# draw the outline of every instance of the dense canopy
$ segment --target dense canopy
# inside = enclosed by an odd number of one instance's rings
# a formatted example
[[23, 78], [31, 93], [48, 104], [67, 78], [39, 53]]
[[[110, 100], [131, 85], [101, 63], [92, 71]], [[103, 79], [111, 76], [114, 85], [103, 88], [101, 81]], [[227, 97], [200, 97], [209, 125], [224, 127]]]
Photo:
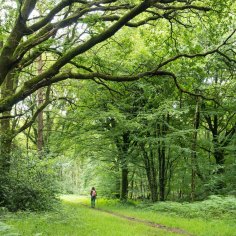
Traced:
[[[0, 131], [0, 179], [1, 183], [0, 196], [0, 205], [13, 210], [29, 208], [47, 208], [50, 203], [38, 204], [43, 198], [48, 199], [63, 191], [83, 193], [90, 185], [95, 184], [103, 189], [102, 194], [126, 200], [128, 198], [147, 198], [153, 201], [203, 199], [212, 194], [235, 194], [235, 148], [236, 118], [235, 93], [236, 85], [235, 74], [236, 52], [236, 5], [234, 0], [158, 0], [103, 0], [99, 1], [83, 0], [0, 0]], [[19, 199], [19, 191], [28, 188], [25, 199]], [[61, 187], [53, 185], [59, 182]]]

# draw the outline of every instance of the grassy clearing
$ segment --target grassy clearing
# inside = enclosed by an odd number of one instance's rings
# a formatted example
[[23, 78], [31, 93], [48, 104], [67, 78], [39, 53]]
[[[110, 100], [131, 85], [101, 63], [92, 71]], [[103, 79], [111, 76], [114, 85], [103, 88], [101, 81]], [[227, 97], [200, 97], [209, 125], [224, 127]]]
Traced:
[[92, 209], [81, 206], [70, 198], [69, 200], [65, 201], [61, 209], [56, 212], [42, 213], [25, 213], [21, 212], [16, 214], [12, 214], [8, 213], [1, 216], [0, 221], [0, 235], [8, 236], [12, 235], [33, 236], [85, 236], [89, 235], [108, 236], [124, 236], [145, 235], [150, 236], [154, 235], [163, 236], [169, 236], [178, 235], [178, 234], [165, 231], [138, 223], [128, 221], [103, 212], [96, 211]]
[[[0, 215], [0, 235], [7, 236], [84, 236], [91, 235], [104, 236], [108, 235], [117, 236], [137, 236], [141, 235], [176, 236], [181, 235], [149, 226], [142, 223], [138, 223], [123, 219], [104, 212], [98, 211], [82, 206], [81, 203], [89, 205], [90, 203], [89, 198], [84, 198], [72, 195], [67, 195], [62, 197], [63, 203], [57, 211], [40, 213], [20, 212], [14, 214], [5, 212]], [[124, 215], [155, 222], [160, 224], [185, 230], [190, 233], [200, 236], [236, 236], [235, 226], [236, 222], [234, 218], [235, 208], [235, 204], [231, 198], [232, 203], [222, 203], [217, 209], [217, 205], [214, 201], [219, 199], [212, 200], [209, 204], [205, 202], [195, 204], [200, 204], [199, 206], [188, 204], [167, 203], [147, 204], [139, 204], [135, 202], [130, 202], [123, 204], [116, 200], [97, 199], [97, 208], [111, 211]], [[202, 207], [205, 203], [204, 214], [202, 214]], [[226, 208], [230, 210], [224, 212], [221, 210]], [[214, 215], [214, 210], [217, 214]]]
[[[113, 211], [121, 214], [151, 221], [172, 227], [177, 227], [195, 235], [204, 236], [236, 236], [235, 204], [236, 206], [235, 200], [229, 199], [221, 201], [217, 198], [216, 198], [209, 201], [190, 204], [190, 203], [181, 204], [177, 203], [158, 203], [153, 205], [147, 204], [138, 204], [130, 201], [128, 204], [123, 204], [118, 201], [102, 199], [98, 199], [97, 208]], [[85, 198], [76, 198], [75, 196], [71, 197], [67, 196], [67, 200], [74, 202], [82, 202], [85, 204], [89, 205], [89, 200]], [[223, 209], [229, 209], [224, 211]]]

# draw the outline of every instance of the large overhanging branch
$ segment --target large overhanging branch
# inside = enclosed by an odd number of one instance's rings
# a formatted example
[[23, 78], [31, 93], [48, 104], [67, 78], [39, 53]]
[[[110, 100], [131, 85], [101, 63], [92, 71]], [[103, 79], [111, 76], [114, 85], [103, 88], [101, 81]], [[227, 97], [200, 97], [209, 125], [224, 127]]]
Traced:
[[[156, 0], [146, 0], [136, 6], [128, 4], [112, 5], [109, 4], [117, 2], [113, 0], [95, 1], [90, 2], [74, 0], [66, 0], [62, 1], [49, 11], [50, 12], [39, 21], [30, 26], [25, 25], [29, 15], [34, 8], [37, 1], [35, 0], [26, 0], [22, 6], [17, 20], [12, 32], [4, 46], [0, 58], [0, 85], [2, 84], [10, 70], [11, 70], [18, 66], [26, 53], [31, 49], [47, 40], [55, 35], [59, 29], [69, 26], [83, 19], [81, 17], [90, 12], [102, 11], [105, 13], [120, 10], [131, 10], [130, 12], [122, 17], [114, 15], [107, 16], [106, 14], [100, 17], [100, 20], [105, 21], [116, 21], [119, 25], [129, 14], [130, 18], [121, 26], [126, 25], [132, 27], [137, 27], [151, 21], [153, 21], [163, 17], [169, 19], [169, 15], [177, 11], [188, 9], [194, 9], [204, 11], [210, 10], [210, 8], [186, 4], [182, 6], [169, 5], [165, 6], [166, 1], [161, 4]], [[138, 22], [128, 22], [137, 15], [145, 11], [151, 6], [158, 9], [164, 11], [164, 13], [150, 16], [145, 19]], [[63, 11], [68, 7], [72, 6], [75, 3], [83, 4], [73, 13], [68, 15]], [[59, 13], [62, 12], [66, 16], [64, 19], [60, 20], [55, 23], [51, 23], [52, 19]], [[21, 40], [24, 35], [29, 35], [35, 34], [22, 43]], [[104, 33], [108, 33], [111, 27]], [[131, 13], [135, 13], [134, 17]], [[174, 1], [168, 1], [173, 3]], [[34, 34], [37, 30], [38, 32]]]
[[[142, 25], [147, 24], [151, 21], [155, 21], [156, 20], [164, 18], [170, 20], [176, 16], [171, 14], [176, 12], [176, 11], [188, 9], [195, 9], [203, 11], [207, 11], [211, 8], [200, 6], [191, 5], [179, 6], [167, 6], [159, 4], [155, 4], [155, 8], [156, 7], [160, 9], [168, 10], [161, 14], [156, 12], [146, 10], [147, 12], [153, 14], [153, 15], [145, 18], [145, 19], [135, 22], [130, 21], [125, 24], [126, 26], [133, 27], [137, 27]], [[20, 47], [16, 50], [15, 55], [15, 59], [16, 61], [18, 56], [18, 58], [22, 58], [26, 52], [27, 52], [32, 48], [51, 37], [52, 35], [56, 33], [59, 28], [62, 27], [62, 23], [56, 23], [54, 24], [50, 24], [46, 27], [40, 32], [32, 38], [20, 45]], [[31, 63], [34, 62], [36, 54], [39, 56], [40, 55], [40, 51], [37, 49], [35, 53], [32, 54], [26, 58], [24, 58], [18, 63], [20, 68], [27, 66]], [[115, 15], [105, 15], [100, 17], [99, 16], [99, 20], [106, 21], [117, 21], [122, 17]], [[118, 6], [114, 6], [103, 8], [106, 9], [112, 10], [123, 9], [129, 9], [133, 7], [128, 4]], [[58, 12], [63, 6], [68, 5], [68, 1], [64, 1], [53, 9], [52, 11], [53, 13], [57, 8]], [[87, 10], [77, 15], [69, 18], [74, 18], [75, 20], [84, 14]], [[64, 23], [64, 27], [70, 22], [66, 19]], [[51, 50], [51, 49], [45, 48], [41, 52]], [[48, 15], [45, 19], [51, 19]], [[98, 8], [94, 8], [94, 10], [98, 10]], [[83, 18], [79, 19], [83, 21]], [[91, 3], [90, 5], [95, 4]], [[62, 53], [59, 55], [62, 56]], [[30, 30], [33, 31], [33, 29]]]
[[[77, 46], [78, 47], [73, 48], [67, 52], [60, 58], [46, 71], [42, 74], [36, 79], [34, 79], [33, 83], [41, 80], [45, 78], [49, 78], [57, 74], [61, 68], [76, 56], [77, 56], [87, 51], [94, 46], [99, 43], [107, 39], [113, 35], [120, 29], [129, 21], [139, 14], [144, 11], [153, 4], [154, 0], [148, 0], [150, 1], [145, 1], [131, 10], [110, 27], [106, 30], [100, 34], [89, 39], [89, 40], [82, 44]], [[30, 80], [28, 84], [31, 84]]]
[[[140, 79], [144, 77], [163, 76], [169, 76], [173, 78], [176, 85], [179, 90], [190, 95], [197, 96], [204, 98], [205, 99], [212, 100], [214, 99], [204, 97], [203, 95], [195, 94], [182, 88], [177, 81], [177, 77], [172, 72], [161, 70], [160, 69], [168, 64], [181, 58], [188, 58], [205, 57], [215, 53], [219, 53], [220, 48], [227, 44], [228, 40], [233, 36], [236, 31], [235, 29], [223, 42], [223, 43], [213, 50], [208, 51], [203, 53], [189, 54], [180, 54], [173, 57], [161, 63], [155, 68], [153, 70], [141, 73], [131, 76], [128, 75], [124, 76], [120, 76], [108, 75], [100, 73], [96, 73], [96, 72], [84, 74], [80, 73], [75, 73], [71, 71], [65, 72], [58, 74], [53, 70], [56, 68], [48, 68], [54, 71], [50, 72], [52, 73], [45, 72], [42, 74], [37, 76], [30, 81], [25, 82], [23, 86], [17, 93], [13, 95], [8, 97], [0, 102], [0, 112], [6, 111], [11, 109], [11, 107], [31, 94], [40, 88], [68, 79], [87, 80], [91, 79], [93, 80], [97, 78], [102, 79], [106, 81], [114, 81], [119, 82], [130, 81], [134, 81]], [[220, 55], [224, 55], [221, 51]], [[49, 76], [45, 76], [48, 74]], [[67, 61], [70, 62], [70, 60]]]
[[[0, 102], [0, 112], [7, 111], [5, 110], [10, 110], [13, 105], [24, 99], [36, 91], [40, 88], [59, 82], [67, 79], [86, 80], [93, 80], [97, 78], [107, 81], [124, 82], [136, 81], [144, 77], [165, 76], [169, 76], [173, 78], [178, 89], [185, 93], [187, 93], [191, 95], [195, 95], [195, 94], [187, 91], [180, 87], [177, 82], [176, 76], [172, 73], [167, 71], [158, 70], [154, 70], [150, 71], [131, 76], [116, 76], [108, 75], [100, 73], [89, 73], [85, 74], [79, 73], [75, 73], [71, 71], [65, 72], [54, 76], [49, 79], [44, 79], [39, 81], [38, 83], [31, 86], [24, 85], [22, 89], [17, 93], [15, 95], [11, 96]], [[201, 95], [197, 95], [206, 99], [208, 99]]]
[[[113, 9], [109, 6], [99, 6], [99, 4], [108, 4], [115, 1], [99, 1], [89, 3], [84, 1], [72, 0], [65, 0], [60, 3], [49, 12], [48, 15], [38, 22], [28, 27], [26, 23], [30, 14], [35, 7], [37, 0], [25, 0], [18, 10], [19, 12], [16, 20], [14, 25], [8, 38], [4, 44], [0, 57], [0, 86], [5, 79], [7, 74], [14, 68], [23, 57], [26, 52], [37, 45], [47, 40], [54, 35], [59, 29], [70, 25], [76, 22], [80, 17], [89, 12], [94, 11], [102, 10], [106, 11], [107, 10], [111, 11], [119, 8], [118, 6]], [[50, 23], [54, 16], [68, 6], [71, 6], [75, 2], [85, 4], [85, 7], [77, 10], [74, 14], [70, 15], [66, 18], [55, 23]], [[25, 42], [22, 43], [22, 36], [32, 34], [39, 30], [41, 30], [37, 34], [30, 38]], [[148, 0], [144, 2], [152, 3], [152, 0]], [[120, 8], [124, 10], [124, 4]], [[129, 8], [126, 4], [126, 9], [130, 9]], [[93, 5], [98, 7], [92, 7]]]
[[[34, 37], [36, 39], [27, 41], [23, 44], [16, 50], [19, 52], [15, 53], [15, 54], [21, 57], [31, 48], [37, 45], [54, 35], [59, 28], [63, 26], [67, 26], [69, 21], [71, 24], [70, 20], [67, 19], [63, 21], [64, 22], [53, 24], [56, 25], [50, 24]], [[171, 11], [166, 12], [162, 15], [156, 14], [158, 15], [148, 17], [145, 19], [141, 21], [137, 22], [131, 22], [127, 21], [124, 25], [132, 27], [137, 27], [141, 25], [145, 24], [150, 21], [156, 20], [160, 18], [168, 18], [169, 20], [170, 16], [169, 15], [177, 10], [188, 9], [192, 9], [190, 8], [201, 10], [209, 10], [209, 8], [187, 5], [188, 6], [176, 7], [172, 7]], [[121, 17], [113, 15], [114, 16], [101, 16], [101, 20], [106, 21], [119, 21], [113, 26], [121, 24], [118, 22], [121, 22], [124, 17]], [[91, 42], [96, 40], [93, 39], [97, 38], [97, 39], [101, 38], [101, 41], [103, 41], [102, 36], [109, 32], [110, 31], [112, 31], [112, 27], [111, 27], [103, 33], [93, 38], [82, 45], [80, 45], [76, 48], [78, 49], [83, 48], [83, 45], [88, 45], [90, 41]], [[87, 10], [85, 8], [84, 13], [82, 10], [79, 15], [77, 14], [75, 18], [76, 19], [82, 16]], [[130, 6], [125, 4], [124, 8], [130, 8]], [[80, 54], [79, 49], [76, 55]], [[75, 53], [76, 49], [73, 49]], [[70, 55], [70, 52], [66, 53]], [[71, 19], [73, 18], [75, 17], [71, 17]], [[65, 58], [65, 55], [64, 57], [61, 58]], [[170, 8], [169, 6], [168, 9]]]
[[26, 22], [30, 14], [34, 8], [37, 1], [35, 0], [26, 0], [20, 7], [18, 15], [14, 25], [10, 34], [3, 47], [2, 51], [0, 55], [0, 86], [8, 73], [14, 65], [14, 60], [11, 58], [14, 53], [15, 50], [21, 41], [22, 37], [24, 36], [24, 32], [26, 29]]
[[201, 94], [197, 94], [192, 92], [185, 89], [179, 84], [177, 80], [177, 76], [173, 73], [169, 71], [159, 70], [154, 69], [154, 70], [138, 74], [134, 76], [112, 76], [104, 74], [98, 73], [83, 74], [75, 73], [71, 72], [59, 75], [52, 79], [56, 82], [52, 82], [56, 84], [57, 80], [65, 80], [69, 75], [71, 79], [85, 80], [99, 78], [106, 81], [125, 82], [129, 82], [133, 81], [138, 80], [145, 77], [157, 77], [168, 76], [172, 78], [173, 78], [175, 84], [178, 89], [178, 90], [191, 96], [200, 97], [206, 100], [211, 100], [215, 102], [216, 103], [218, 103], [215, 99], [211, 98], [209, 98]]
[[[157, 10], [161, 10], [164, 12], [160, 13], [162, 12], [147, 11], [147, 13], [151, 13], [152, 14], [151, 16], [147, 16], [145, 19], [135, 22], [128, 22], [127, 21], [126, 26], [131, 27], [136, 27], [147, 24], [152, 21], [155, 21], [159, 19], [163, 19], [164, 18], [169, 20], [172, 19], [177, 11], [190, 10], [206, 11], [210, 11], [211, 9], [212, 8], [201, 6], [190, 5], [178, 6], [167, 6], [160, 4], [156, 4], [154, 5]], [[105, 15], [100, 17], [100, 20], [105, 21], [109, 21], [111, 22], [116, 21], [120, 19], [120, 16], [116, 15]]]
[[[68, 79], [86, 80], [93, 79], [93, 80], [97, 78], [102, 79], [106, 81], [114, 81], [118, 82], [131, 81], [137, 80], [144, 77], [163, 76], [169, 76], [173, 78], [176, 85], [179, 90], [190, 95], [197, 96], [204, 98], [205, 99], [212, 100], [214, 99], [204, 97], [203, 95], [195, 94], [182, 88], [177, 81], [177, 77], [172, 73], [168, 71], [159, 70], [168, 64], [181, 58], [188, 58], [205, 57], [212, 54], [220, 52], [220, 55], [224, 55], [220, 50], [223, 46], [227, 44], [228, 40], [235, 34], [236, 30], [234, 30], [216, 49], [208, 51], [203, 53], [189, 54], [180, 54], [173, 57], [161, 63], [155, 68], [153, 70], [141, 73], [131, 76], [116, 76], [103, 74], [94, 72], [85, 74], [79, 73], [75, 73], [71, 71], [66, 72], [58, 74], [53, 71], [53, 73], [49, 74], [51, 76], [44, 76], [49, 72], [44, 72], [44, 73], [36, 77], [30, 81], [25, 82], [22, 88], [15, 94], [11, 96], [0, 102], [0, 112], [7, 111], [5, 110], [10, 110], [12, 106], [25, 98], [40, 88]], [[70, 60], [67, 61], [70, 62]]]
[[58, 13], [66, 7], [70, 5], [75, 2], [77, 1], [75, 0], [66, 0], [62, 1], [57, 5], [42, 19], [36, 23], [35, 23], [27, 28], [27, 32], [24, 33], [26, 34], [31, 34], [37, 31], [49, 23], [55, 16]]
[[88, 9], [90, 8], [85, 8], [68, 17], [67, 18], [55, 23], [49, 23], [43, 28], [35, 35], [23, 43], [20, 44], [16, 49], [14, 53], [13, 61], [19, 61], [25, 54], [27, 52], [31, 49], [40, 44], [44, 42], [53, 36], [58, 32], [58, 30], [66, 27], [72, 25], [72, 24], [77, 22], [79, 18], [80, 18], [84, 15], [89, 12], [96, 11], [100, 10], [102, 8], [96, 8]]
[[[166, 71], [164, 72], [159, 69], [178, 59], [183, 57], [187, 58], [204, 57], [214, 53], [218, 53], [224, 57], [229, 59], [229, 57], [219, 50], [224, 46], [231, 37], [235, 32], [235, 31], [219, 46], [215, 49], [207, 52], [195, 54], [180, 54], [165, 61], [159, 64], [154, 70], [138, 74], [135, 76], [117, 76], [105, 75], [98, 73], [91, 73], [85, 74], [68, 72], [60, 73], [61, 68], [72, 61], [73, 58], [87, 51], [94, 46], [103, 41], [107, 39], [116, 33], [120, 29], [125, 25], [131, 21], [134, 17], [147, 10], [149, 7], [154, 5], [158, 1], [152, 0], [146, 0], [139, 5], [133, 8], [122, 17], [121, 17], [112, 25], [107, 29], [101, 33], [89, 39], [84, 43], [77, 46], [69, 50], [65, 53], [50, 67], [43, 73], [24, 83], [21, 88], [18, 92], [11, 96], [6, 97], [5, 99], [0, 101], [0, 112], [6, 111], [11, 109], [13, 105], [22, 100], [40, 88], [69, 78], [76, 79], [95, 79], [97, 78], [105, 80], [122, 82], [120, 81], [130, 81], [137, 80], [146, 76], [170, 76], [174, 79], [173, 75]], [[31, 59], [36, 57], [36, 53], [32, 58], [28, 58], [24, 63], [31, 63]], [[178, 88], [181, 89], [185, 92], [181, 87]]]
[[[101, 10], [106, 11], [110, 11], [119, 9], [128, 9], [131, 7], [128, 5], [112, 6], [101, 6], [98, 4], [104, 4], [109, 3], [115, 1], [109, 1], [91, 2], [90, 7], [86, 7], [79, 9], [71, 15], [70, 14], [67, 18], [55, 23], [50, 23], [49, 21], [55, 13], [67, 5], [67, 1], [63, 4], [54, 8], [50, 16], [46, 16], [46, 20], [41, 21], [38, 25], [31, 26], [30, 32], [33, 32], [38, 29], [42, 29], [38, 33], [30, 38], [26, 41], [22, 43], [21, 40], [24, 35], [29, 32], [25, 32], [25, 30], [27, 17], [34, 7], [36, 2], [37, 1], [30, 0], [26, 1], [30, 4], [28, 7], [24, 7], [25, 11], [28, 9], [28, 14], [25, 14], [23, 25], [22, 25], [21, 19], [20, 15], [11, 33], [2, 50], [0, 57], [0, 85], [3, 83], [8, 73], [16, 67], [22, 59], [27, 51], [41, 43], [46, 41], [51, 37], [55, 35], [58, 30], [65, 27], [77, 22], [77, 20], [85, 14], [92, 11], [97, 11]], [[74, 57], [88, 50], [95, 45], [105, 40], [113, 35], [129, 21], [138, 15], [157, 2], [157, 0], [146, 0], [141, 3], [130, 10], [114, 24], [102, 33], [97, 36], [93, 37], [84, 44], [78, 46], [66, 53], [58, 62], [54, 64], [54, 72], [52, 68], [45, 73], [45, 77], [52, 76], [59, 72], [57, 71]], [[97, 6], [91, 8], [91, 4]], [[46, 26], [42, 28], [39, 26]]]

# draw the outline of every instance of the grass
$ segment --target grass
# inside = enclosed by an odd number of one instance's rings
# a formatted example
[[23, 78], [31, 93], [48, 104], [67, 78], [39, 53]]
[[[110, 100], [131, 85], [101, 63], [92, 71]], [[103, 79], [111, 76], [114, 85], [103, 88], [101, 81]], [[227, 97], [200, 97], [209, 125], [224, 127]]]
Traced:
[[96, 211], [92, 209], [84, 207], [73, 201], [64, 201], [63, 207], [56, 212], [42, 213], [25, 213], [21, 212], [16, 214], [11, 214], [9, 213], [1, 219], [0, 230], [0, 235], [8, 236], [12, 235], [33, 236], [83, 236], [91, 235], [104, 236], [132, 236], [136, 235], [138, 236], [145, 235], [150, 236], [154, 235], [165, 236], [179, 235], [168, 232], [142, 224], [128, 221], [111, 215], [107, 213]]
[[[142, 223], [133, 222], [110, 214], [105, 212], [98, 211], [81, 205], [81, 203], [85, 204], [89, 206], [90, 202], [88, 198], [84, 198], [72, 195], [62, 196], [63, 203], [57, 211], [40, 213], [25, 212], [11, 213], [5, 213], [0, 216], [0, 235], [7, 236], [66, 236], [85, 236], [89, 235], [106, 236], [133, 236], [150, 235], [166, 236], [181, 235], [149, 226]], [[130, 202], [123, 204], [116, 200], [97, 199], [97, 208], [119, 213], [123, 215], [130, 216], [151, 221], [171, 227], [183, 229], [190, 233], [200, 236], [236, 236], [235, 228], [236, 224], [235, 220], [232, 215], [223, 213], [221, 218], [218, 213], [214, 219], [208, 217], [197, 217], [197, 213], [188, 213], [192, 217], [184, 216], [187, 212], [186, 208], [195, 208], [189, 204], [184, 205], [184, 210], [178, 205], [170, 205], [173, 203], [151, 204], [138, 204], [135, 202]], [[234, 214], [233, 203], [229, 206]], [[215, 205], [212, 203], [207, 205]], [[170, 208], [172, 212], [171, 215]]]
[[[181, 208], [181, 204], [171, 203], [161, 203], [158, 211], [158, 203], [154, 205], [146, 205], [146, 207], [142, 204], [140, 205], [134, 202], [130, 202], [127, 204], [123, 204], [118, 201], [102, 199], [98, 199], [97, 207], [101, 209], [108, 210], [121, 214], [151, 221], [171, 227], [175, 227], [186, 230], [186, 231], [195, 235], [204, 236], [236, 236], [236, 226], [235, 211], [232, 211], [235, 202], [228, 206], [231, 210], [231, 215], [226, 211], [219, 215], [219, 210], [221, 205], [227, 205], [219, 202], [218, 210], [215, 205], [219, 199], [214, 199], [207, 205], [208, 202], [196, 203], [197, 205], [201, 205], [205, 206], [205, 218], [202, 214], [202, 209], [197, 215], [197, 208], [193, 214], [193, 207], [197, 207], [192, 205], [194, 204], [187, 203]], [[71, 198], [70, 201], [78, 202], [82, 202], [89, 205], [89, 200], [80, 198]], [[212, 212], [207, 213], [208, 208], [212, 210]], [[190, 207], [189, 208], [189, 213], [187, 214], [186, 208]], [[212, 209], [213, 207], [216, 213], [213, 218], [214, 213]], [[169, 212], [171, 208], [172, 212]], [[176, 206], [174, 210], [174, 205]], [[200, 210], [202, 208], [199, 206]]]

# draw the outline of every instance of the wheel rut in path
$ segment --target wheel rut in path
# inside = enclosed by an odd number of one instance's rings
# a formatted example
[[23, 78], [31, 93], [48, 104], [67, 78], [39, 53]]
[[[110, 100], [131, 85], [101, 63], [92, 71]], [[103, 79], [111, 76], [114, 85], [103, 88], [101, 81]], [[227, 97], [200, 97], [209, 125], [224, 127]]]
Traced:
[[[184, 230], [178, 228], [172, 227], [167, 226], [150, 221], [136, 218], [134, 217], [123, 215], [122, 214], [110, 211], [98, 208], [94, 208], [93, 210], [94, 210], [110, 214], [111, 215], [125, 219], [131, 221], [135, 222], [142, 223], [151, 227], [158, 228], [165, 230], [169, 232], [177, 233], [180, 234], [188, 236], [196, 236]], [[91, 208], [88, 205], [82, 204], [80, 204], [88, 208]]]

